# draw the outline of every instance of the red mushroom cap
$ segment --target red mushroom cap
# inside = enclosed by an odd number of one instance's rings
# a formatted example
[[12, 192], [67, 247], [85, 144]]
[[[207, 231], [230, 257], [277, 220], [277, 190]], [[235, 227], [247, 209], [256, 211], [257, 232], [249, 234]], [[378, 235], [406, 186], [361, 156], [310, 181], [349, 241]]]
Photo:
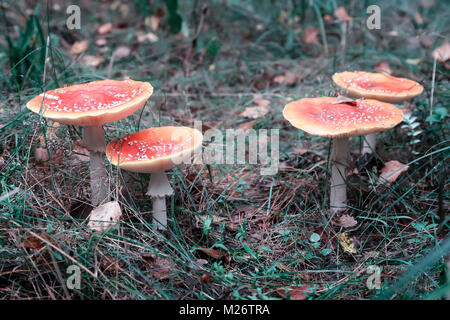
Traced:
[[85, 126], [100, 125], [122, 119], [132, 114], [140, 108], [149, 98], [152, 94], [154, 88], [147, 82], [142, 82], [130, 80], [119, 81], [113, 80], [103, 80], [101, 81], [95, 81], [83, 84], [77, 84], [66, 87], [48, 91], [35, 97], [27, 103], [27, 108], [34, 112], [39, 114], [41, 110], [44, 117], [61, 123]]
[[183, 160], [190, 158], [197, 149], [201, 147], [203, 137], [200, 131], [186, 127], [166, 126], [168, 127], [149, 128], [123, 137], [108, 144], [106, 148], [106, 156], [111, 163], [123, 169], [134, 172], [149, 173], [170, 170]]
[[314, 135], [333, 138], [362, 135], [386, 130], [393, 127], [403, 120], [403, 114], [400, 109], [391, 104], [369, 99], [361, 100], [356, 100], [350, 103], [337, 103], [337, 98], [333, 97], [322, 97], [318, 98], [306, 98], [294, 101], [286, 105], [283, 111], [283, 116], [287, 120], [295, 127]]
[[334, 83], [341, 88], [347, 91], [347, 95], [354, 98], [364, 98], [375, 99], [386, 102], [397, 103], [410, 99], [422, 93], [423, 89], [423, 86], [416, 82], [405, 78], [395, 77], [379, 73], [361, 72], [344, 72], [334, 74], [332, 78]]

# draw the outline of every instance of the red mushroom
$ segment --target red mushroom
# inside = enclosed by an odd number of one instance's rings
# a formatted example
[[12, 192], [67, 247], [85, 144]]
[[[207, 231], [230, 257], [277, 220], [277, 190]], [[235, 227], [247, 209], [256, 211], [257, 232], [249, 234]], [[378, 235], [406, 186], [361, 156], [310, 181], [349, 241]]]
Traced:
[[165, 197], [173, 194], [173, 190], [169, 182], [165, 171], [169, 170], [191, 158], [195, 151], [201, 147], [203, 137], [200, 131], [186, 127], [179, 127], [167, 126], [169, 127], [151, 128], [147, 129], [125, 136], [118, 140], [113, 141], [109, 143], [106, 149], [106, 154], [109, 161], [120, 168], [132, 172], [147, 173], [151, 173], [147, 194], [153, 198], [153, 223], [160, 229], [165, 230], [167, 226], [166, 200]]
[[27, 108], [36, 113], [40, 114], [46, 118], [57, 122], [84, 127], [83, 140], [90, 153], [91, 204], [96, 206], [108, 199], [107, 180], [107, 175], [104, 162], [105, 140], [102, 125], [122, 119], [130, 115], [142, 107], [152, 94], [153, 89], [150, 83], [130, 80], [121, 81], [109, 80], [105, 80], [79, 84], [48, 91], [37, 96], [27, 103]]
[[[379, 73], [361, 72], [342, 72], [333, 75], [333, 82], [344, 91], [347, 96], [354, 98], [361, 98], [374, 99], [385, 102], [394, 103], [398, 103], [409, 100], [423, 92], [423, 86], [416, 82], [405, 78], [395, 77]], [[376, 133], [366, 135], [363, 147], [362, 154], [368, 153], [372, 153], [376, 146]]]
[[346, 195], [345, 170], [347, 166], [349, 149], [348, 137], [362, 135], [382, 131], [393, 127], [397, 124], [402, 121], [403, 117], [402, 111], [391, 104], [368, 99], [366, 100], [356, 100], [350, 103], [338, 103], [336, 98], [330, 97], [322, 97], [318, 98], [306, 98], [292, 102], [286, 105], [283, 111], [283, 116], [287, 120], [295, 127], [314, 135], [333, 138], [333, 149], [331, 157], [331, 172], [330, 209], [333, 214], [342, 209], [345, 205], [347, 197]]

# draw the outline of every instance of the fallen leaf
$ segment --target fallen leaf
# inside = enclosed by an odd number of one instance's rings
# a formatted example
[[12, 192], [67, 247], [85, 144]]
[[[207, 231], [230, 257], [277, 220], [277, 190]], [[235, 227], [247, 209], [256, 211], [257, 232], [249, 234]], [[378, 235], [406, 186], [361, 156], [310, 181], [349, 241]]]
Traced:
[[303, 39], [306, 44], [313, 44], [320, 45], [320, 44], [317, 37], [318, 35], [318, 29], [315, 27], [310, 27], [306, 28], [303, 34]]
[[107, 42], [106, 38], [98, 38], [95, 43], [96, 43], [97, 46], [103, 46], [107, 44]]
[[393, 160], [386, 162], [384, 167], [382, 168], [381, 173], [378, 179], [377, 183], [384, 183], [389, 184], [394, 182], [400, 175], [408, 170], [409, 166], [405, 165], [400, 162], [396, 160]]
[[284, 75], [279, 75], [274, 78], [273, 81], [277, 83], [290, 86], [296, 83], [299, 77], [298, 77], [296, 73], [290, 72], [288, 71], [283, 74]]
[[25, 248], [39, 250], [46, 246], [46, 244], [38, 238], [34, 236], [31, 236], [27, 237], [23, 244]]
[[422, 17], [419, 12], [415, 12], [414, 17], [415, 20], [417, 24], [422, 25], [424, 22]]
[[336, 9], [334, 13], [335, 17], [336, 17], [341, 21], [351, 21], [352, 19], [347, 13], [344, 7], [342, 6]]
[[149, 265], [149, 271], [152, 276], [158, 279], [159, 279], [163, 280], [172, 278], [175, 273], [174, 274], [175, 269], [175, 265], [173, 261], [169, 259], [165, 258], [156, 257]]
[[357, 221], [352, 217], [348, 215], [344, 214], [339, 219], [339, 223], [342, 227], [347, 228], [353, 227], [357, 225]]
[[160, 39], [154, 33], [150, 32], [145, 34], [143, 33], [137, 33], [137, 39], [139, 43], [142, 43], [147, 41], [151, 43], [157, 42]]
[[113, 24], [109, 22], [109, 23], [102, 24], [97, 30], [97, 33], [101, 35], [103, 35], [110, 32], [112, 30]]
[[450, 42], [446, 40], [441, 46], [435, 49], [432, 53], [433, 58], [436, 58], [438, 61], [443, 63], [450, 59]]
[[255, 104], [260, 107], [268, 107], [270, 105], [270, 101], [261, 97], [260, 95], [255, 95], [254, 100]]
[[103, 57], [99, 56], [86, 55], [81, 58], [80, 63], [86, 66], [95, 67], [99, 66], [99, 65], [105, 61], [105, 60]]
[[332, 104], [348, 103], [352, 103], [356, 100], [343, 95], [338, 95], [335, 101], [331, 103], [334, 103]]
[[88, 49], [89, 42], [86, 40], [81, 40], [83, 41], [78, 41], [74, 42], [71, 48], [71, 52], [76, 55], [80, 54], [84, 52]]
[[212, 282], [213, 280], [213, 279], [210, 274], [209, 272], [205, 272], [201, 277], [201, 280], [206, 283]]
[[89, 218], [88, 226], [92, 229], [99, 232], [103, 232], [108, 230], [116, 224], [120, 219], [122, 214], [120, 206], [117, 201], [112, 201], [99, 206], [92, 211]]
[[219, 224], [227, 220], [227, 219], [228, 218], [215, 215], [196, 215], [195, 218], [197, 221], [203, 223], [208, 219], [212, 217], [212, 223], [215, 224]]
[[37, 147], [34, 151], [34, 155], [37, 162], [44, 162], [49, 160], [49, 155], [47, 149], [42, 147]]
[[276, 289], [277, 294], [281, 296], [282, 298], [287, 299], [287, 296], [286, 291], [288, 291], [290, 300], [305, 300], [308, 298], [308, 294], [312, 293], [308, 288], [307, 286], [291, 286], [293, 287], [280, 288]]
[[256, 123], [256, 120], [252, 120], [252, 121], [245, 122], [238, 125], [238, 129], [243, 130], [245, 132], [249, 130], [250, 128], [251, 130]]
[[374, 70], [377, 72], [385, 74], [390, 75], [392, 74], [392, 70], [390, 67], [389, 63], [387, 61], [383, 61], [378, 64], [374, 66]]
[[357, 250], [356, 252], [355, 246], [352, 239], [348, 237], [348, 234], [346, 233], [340, 233], [342, 234], [337, 234], [338, 239], [339, 237], [340, 243], [344, 251], [351, 254], [356, 254]]
[[222, 260], [224, 263], [228, 263], [229, 262], [229, 258], [226, 251], [222, 249], [204, 248], [196, 248], [195, 252], [200, 252], [207, 256], [211, 257], [218, 260]]
[[239, 116], [248, 118], [253, 119], [261, 118], [262, 117], [268, 113], [269, 111], [268, 107], [263, 107], [257, 106], [255, 107], [246, 107], [244, 111], [239, 114]]
[[118, 48], [114, 50], [113, 55], [113, 57], [120, 60], [121, 59], [125, 58], [129, 56], [131, 52], [131, 50], [129, 47], [125, 46], [119, 46]]

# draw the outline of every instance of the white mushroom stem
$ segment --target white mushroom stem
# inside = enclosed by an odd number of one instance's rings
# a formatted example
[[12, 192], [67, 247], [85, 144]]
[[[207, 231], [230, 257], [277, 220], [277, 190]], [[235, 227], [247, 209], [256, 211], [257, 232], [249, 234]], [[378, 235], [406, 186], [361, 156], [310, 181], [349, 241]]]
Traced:
[[107, 200], [109, 192], [108, 191], [108, 178], [105, 166], [104, 155], [105, 157], [105, 139], [103, 129], [101, 125], [96, 126], [84, 126], [83, 142], [90, 153], [90, 174], [91, 196], [91, 204], [95, 207], [103, 203]]
[[364, 136], [363, 146], [361, 154], [363, 154], [363, 155], [367, 153], [371, 154], [371, 153], [375, 152], [376, 144], [376, 133], [372, 133]]
[[348, 162], [349, 148], [349, 140], [348, 136], [343, 138], [333, 138], [333, 147], [331, 159], [331, 174], [330, 201], [330, 209], [331, 215], [343, 209], [345, 206], [347, 198], [346, 187], [346, 170]]
[[168, 180], [167, 176], [165, 172], [157, 172], [151, 174], [151, 176], [147, 192], [146, 194], [152, 197], [153, 203], [153, 223], [158, 230], [167, 230], [167, 217], [166, 196], [171, 196], [174, 192]]

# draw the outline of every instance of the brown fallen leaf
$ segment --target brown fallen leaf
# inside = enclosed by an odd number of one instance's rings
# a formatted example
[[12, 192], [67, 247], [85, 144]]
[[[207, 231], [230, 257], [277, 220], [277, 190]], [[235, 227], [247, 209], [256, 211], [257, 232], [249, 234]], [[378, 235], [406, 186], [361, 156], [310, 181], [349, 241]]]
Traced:
[[107, 34], [108, 33], [112, 30], [113, 24], [109, 22], [109, 23], [102, 24], [97, 30], [97, 33], [101, 35]]
[[447, 39], [441, 46], [435, 49], [432, 53], [433, 58], [436, 58], [437, 60], [438, 61], [444, 63], [448, 60], [450, 59], [450, 43]]
[[131, 54], [131, 50], [129, 47], [125, 46], [120, 46], [114, 50], [113, 55], [114, 58], [119, 60], [127, 57]]
[[98, 38], [95, 43], [96, 43], [97, 46], [103, 46], [107, 44], [107, 39], [105, 38]]
[[337, 17], [341, 22], [346, 21], [351, 21], [352, 19], [347, 13], [344, 7], [342, 6], [341, 6], [337, 8], [334, 13], [335, 17]]
[[349, 238], [349, 237], [347, 233], [341, 233], [336, 235], [340, 241], [340, 244], [345, 252], [352, 254], [356, 254], [357, 252], [354, 244], [353, 239]]
[[384, 167], [382, 168], [381, 173], [377, 181], [377, 183], [384, 183], [389, 184], [394, 182], [400, 175], [408, 170], [409, 166], [405, 165], [400, 162], [396, 160], [393, 160], [386, 162]]
[[274, 77], [273, 81], [279, 84], [290, 86], [295, 84], [299, 78], [297, 74], [292, 72], [286, 71], [283, 75], [279, 75], [275, 77]]
[[43, 241], [38, 238], [34, 236], [31, 236], [27, 237], [23, 244], [25, 248], [39, 250], [46, 246], [46, 245]]
[[229, 258], [226, 251], [222, 249], [204, 248], [197, 248], [195, 251], [207, 256], [211, 257], [215, 259], [221, 260], [225, 263], [227, 263], [229, 262]]
[[141, 43], [148, 41], [148, 42], [153, 43], [158, 41], [159, 40], [158, 36], [151, 32], [147, 33], [136, 33], [138, 42]]
[[171, 260], [167, 258], [162, 258], [155, 255], [151, 255], [149, 256], [143, 257], [146, 262], [146, 266], [149, 271], [150, 275], [155, 278], [163, 280], [170, 279], [175, 275], [175, 263]]
[[268, 107], [270, 105], [270, 101], [261, 97], [260, 95], [255, 95], [254, 100], [255, 104], [260, 107]]
[[320, 45], [320, 44], [317, 37], [318, 37], [318, 29], [315, 27], [307, 27], [303, 33], [303, 41], [307, 44], [313, 44]]
[[268, 113], [269, 111], [268, 107], [261, 107], [257, 106], [255, 107], [246, 107], [244, 111], [239, 114], [239, 116], [248, 118], [253, 119], [261, 118], [262, 117]]
[[205, 272], [201, 277], [201, 280], [206, 283], [212, 282], [213, 280], [213, 279], [210, 274], [209, 272]]
[[38, 162], [45, 162], [49, 160], [49, 155], [47, 149], [42, 147], [37, 147], [34, 151], [35, 160]]
[[357, 221], [352, 217], [348, 215], [344, 214], [339, 219], [339, 225], [340, 225], [345, 228], [348, 228], [353, 227], [357, 225]]
[[71, 52], [76, 55], [80, 54], [84, 52], [88, 49], [89, 43], [89, 41], [87, 40], [81, 40], [83, 41], [78, 41], [74, 42], [71, 48]]
[[86, 55], [81, 58], [80, 63], [86, 66], [94, 67], [94, 68], [99, 66], [99, 65], [105, 61], [105, 60], [103, 57], [99, 56]]
[[290, 286], [292, 287], [280, 288], [276, 289], [277, 294], [281, 296], [282, 298], [287, 299], [287, 296], [286, 291], [288, 291], [290, 300], [306, 300], [311, 293], [312, 293], [308, 288], [307, 286]]
[[98, 232], [103, 232], [108, 230], [112, 227], [118, 222], [122, 215], [120, 206], [117, 201], [112, 201], [99, 206], [92, 211], [89, 218], [88, 226], [92, 229]]
[[385, 74], [390, 75], [392, 74], [392, 70], [390, 67], [389, 63], [387, 61], [383, 61], [373, 67], [375, 71], [381, 73]]

